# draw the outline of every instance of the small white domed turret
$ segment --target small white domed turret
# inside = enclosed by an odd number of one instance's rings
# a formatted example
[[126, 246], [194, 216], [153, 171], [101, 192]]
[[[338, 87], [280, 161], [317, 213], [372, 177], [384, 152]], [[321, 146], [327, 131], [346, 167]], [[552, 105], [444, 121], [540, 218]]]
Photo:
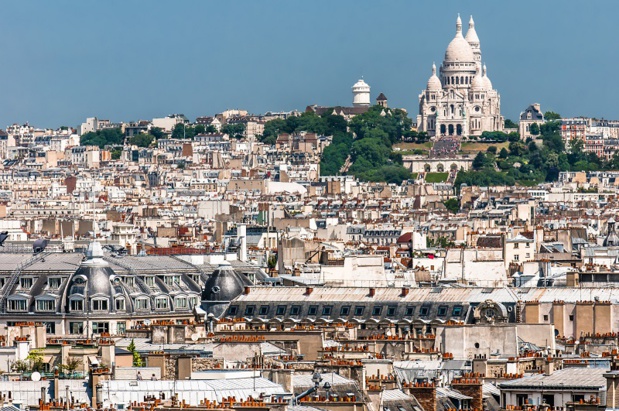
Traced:
[[353, 98], [353, 107], [368, 107], [371, 105], [370, 92], [370, 86], [362, 79], [361, 79], [352, 86]]
[[436, 66], [433, 62], [432, 69], [432, 74], [428, 81], [427, 86], [427, 90], [430, 91], [439, 91], [442, 89], [442, 85], [440, 80], [436, 74]]
[[471, 90], [477, 91], [481, 91], [485, 89], [483, 77], [482, 77], [480, 69], [478, 68], [474, 77], [471, 84]]
[[487, 69], [485, 63], [483, 66], [483, 76], [484, 86], [486, 90], [492, 90], [493, 88], [493, 86], [488, 76], [487, 75]]

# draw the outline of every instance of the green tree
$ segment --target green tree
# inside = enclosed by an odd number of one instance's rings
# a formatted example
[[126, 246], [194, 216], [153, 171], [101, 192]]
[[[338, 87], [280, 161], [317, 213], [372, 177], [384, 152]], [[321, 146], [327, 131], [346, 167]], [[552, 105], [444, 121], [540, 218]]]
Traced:
[[443, 203], [447, 209], [448, 210], [453, 214], [457, 214], [460, 209], [459, 199], [455, 198], [451, 198], [447, 200], [443, 202]]
[[227, 134], [228, 135], [232, 138], [241, 139], [244, 137], [245, 128], [245, 124], [241, 123], [234, 123], [230, 124], [227, 124], [223, 126], [222, 125], [221, 131], [223, 134]]
[[83, 134], [80, 138], [80, 145], [85, 146], [91, 145], [98, 146], [103, 149], [107, 145], [122, 145], [124, 142], [124, 135], [120, 128], [110, 128], [108, 129], [97, 130], [96, 132], [90, 132]]
[[133, 366], [136, 367], [143, 367], [144, 363], [142, 358], [136, 348], [134, 340], [132, 338], [131, 342], [127, 348], [128, 351], [132, 353], [133, 359]]
[[518, 129], [518, 124], [514, 123], [513, 121], [509, 119], [505, 119], [504, 123], [504, 127], [509, 129], [513, 128]]
[[69, 357], [66, 362], [67, 363], [61, 364], [60, 363], [59, 368], [66, 374], [73, 376], [77, 370], [82, 364], [82, 360], [78, 358], [75, 358]]
[[161, 128], [157, 127], [151, 127], [151, 128], [148, 133], [155, 137], [154, 138], [158, 140], [166, 137], [166, 135], [164, 131]]
[[29, 353], [26, 357], [26, 361], [30, 364], [30, 370], [35, 371], [43, 371], [44, 366], [43, 357], [43, 351], [40, 349], [31, 349]]
[[551, 111], [547, 111], [544, 113], [544, 117], [546, 121], [550, 121], [561, 120], [562, 117], [558, 113]]
[[499, 154], [499, 158], [504, 159], [506, 159], [507, 158], [509, 154], [508, 150], [504, 147], [500, 150]]
[[488, 152], [486, 153], [490, 153], [496, 155], [497, 151], [498, 150], [496, 146], [489, 146], [486, 151]]
[[111, 151], [111, 156], [112, 160], [118, 160], [121, 158], [122, 152], [123, 151], [122, 148], [113, 148]]
[[536, 123], [534, 123], [530, 125], [529, 130], [531, 134], [532, 135], [536, 136], [540, 134], [540, 128], [538, 124]]
[[141, 133], [135, 135], [128, 140], [131, 145], [135, 145], [139, 147], [149, 147], [151, 144], [155, 139], [153, 135]]

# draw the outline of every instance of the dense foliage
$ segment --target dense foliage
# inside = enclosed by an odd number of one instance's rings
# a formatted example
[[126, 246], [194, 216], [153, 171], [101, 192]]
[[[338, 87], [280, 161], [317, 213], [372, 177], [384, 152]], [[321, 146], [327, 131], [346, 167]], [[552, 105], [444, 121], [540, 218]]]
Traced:
[[141, 133], [133, 136], [129, 139], [129, 144], [138, 146], [139, 147], [149, 147], [151, 144], [155, 139], [154, 135]]
[[560, 134], [560, 116], [555, 113], [547, 112], [548, 117], [554, 119], [539, 126], [540, 138], [534, 140], [530, 139], [526, 141], [509, 139], [508, 149], [503, 148], [496, 155], [496, 148], [490, 147], [486, 153], [479, 152], [472, 162], [473, 169], [467, 172], [459, 172], [455, 183], [458, 187], [462, 184], [482, 186], [505, 185], [512, 185], [517, 184], [530, 186], [545, 182], [556, 181], [560, 172], [565, 171], [592, 171], [606, 169], [619, 169], [619, 153], [608, 161], [603, 161], [594, 153], [583, 152], [583, 141], [574, 139], [567, 148]]
[[109, 128], [86, 133], [81, 136], [80, 141], [80, 145], [84, 146], [91, 145], [98, 146], [103, 149], [106, 145], [115, 145], [120, 144], [121, 146], [124, 142], [124, 135], [120, 128]]

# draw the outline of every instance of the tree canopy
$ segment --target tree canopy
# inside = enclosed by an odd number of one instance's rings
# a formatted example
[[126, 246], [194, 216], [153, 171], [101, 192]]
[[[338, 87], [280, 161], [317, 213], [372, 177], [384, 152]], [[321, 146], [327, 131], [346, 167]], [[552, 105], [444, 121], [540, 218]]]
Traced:
[[139, 147], [149, 147], [151, 143], [156, 139], [153, 135], [149, 134], [140, 133], [135, 135], [128, 140], [131, 145], [135, 145]]
[[107, 145], [122, 145], [124, 142], [124, 135], [120, 128], [110, 128], [98, 130], [94, 132], [90, 132], [83, 134], [80, 138], [80, 145], [84, 146], [91, 145], [98, 146], [103, 149]]

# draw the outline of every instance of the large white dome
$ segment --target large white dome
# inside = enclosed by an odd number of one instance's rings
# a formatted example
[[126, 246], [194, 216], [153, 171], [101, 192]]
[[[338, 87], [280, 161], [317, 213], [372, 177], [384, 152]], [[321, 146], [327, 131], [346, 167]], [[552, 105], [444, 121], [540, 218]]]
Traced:
[[466, 41], [462, 35], [462, 25], [460, 17], [458, 15], [456, 26], [456, 34], [454, 38], [448, 46], [445, 55], [445, 63], [456, 62], [474, 62], [475, 60], [474, 54], [470, 44]]

